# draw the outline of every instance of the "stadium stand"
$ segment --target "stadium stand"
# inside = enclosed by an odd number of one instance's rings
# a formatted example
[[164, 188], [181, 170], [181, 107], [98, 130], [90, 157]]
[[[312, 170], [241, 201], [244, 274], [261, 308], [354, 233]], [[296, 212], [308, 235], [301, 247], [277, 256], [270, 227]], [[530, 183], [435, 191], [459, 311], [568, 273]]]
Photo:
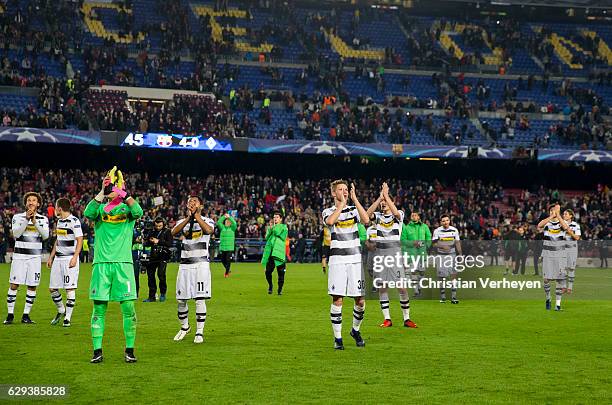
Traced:
[[[547, 205], [552, 201], [561, 201], [574, 208], [583, 230], [583, 238], [590, 239], [609, 232], [611, 220], [608, 214], [611, 208], [610, 190], [605, 187], [594, 190], [581, 190], [562, 191], [540, 187], [532, 190], [505, 188], [501, 184], [466, 178], [453, 184], [444, 184], [439, 181], [417, 181], [393, 180], [390, 185], [399, 208], [407, 211], [417, 210], [430, 226], [437, 226], [437, 219], [443, 213], [451, 213], [464, 239], [496, 239], [507, 225], [533, 224], [546, 215]], [[161, 215], [172, 223], [178, 219], [186, 197], [195, 191], [206, 200], [209, 214], [217, 216], [229, 209], [237, 209], [239, 218], [238, 237], [261, 238], [273, 210], [283, 210], [292, 233], [301, 233], [308, 238], [317, 239], [322, 226], [319, 208], [326, 204], [328, 180], [301, 179], [285, 179], [242, 174], [226, 174], [221, 176], [193, 177], [170, 174], [155, 177], [145, 173], [134, 173], [127, 179], [132, 195], [137, 196], [150, 220]], [[47, 170], [22, 168], [0, 168], [0, 219], [8, 234], [12, 214], [19, 209], [22, 195], [33, 188], [40, 191], [46, 204], [55, 201], [60, 195], [70, 197], [79, 216], [90, 198], [97, 192], [101, 173], [89, 170]], [[379, 178], [367, 183], [358, 183], [363, 201], [368, 203], [377, 199]], [[152, 199], [158, 196], [164, 196], [164, 206], [155, 206]]]
[[[612, 29], [599, 23], [586, 24], [520, 22], [511, 18], [462, 20], [436, 17], [412, 16], [402, 10], [332, 7], [315, 10], [274, 1], [261, 3], [140, 0], [125, 2], [89, 2], [18, 0], [7, 2], [0, 20], [7, 29], [0, 33], [1, 84], [42, 89], [37, 103], [0, 90], [0, 107], [5, 125], [83, 129], [185, 131], [187, 135], [203, 131], [216, 135], [290, 139], [294, 138], [425, 144], [491, 145], [603, 149], [612, 147], [612, 132], [609, 115], [612, 102]], [[108, 84], [209, 92], [224, 102], [224, 108], [213, 102], [195, 106], [196, 123], [170, 100], [156, 108], [141, 108], [111, 93], [88, 90], [89, 86]], [[401, 107], [424, 121], [433, 121], [433, 130], [413, 127], [410, 119], [395, 114], [395, 107]], [[528, 130], [520, 127], [522, 112], [530, 121]], [[342, 111], [348, 107], [355, 115], [346, 120]], [[323, 117], [320, 127], [312, 119], [315, 113]], [[507, 126], [505, 115], [519, 115]], [[332, 97], [338, 102], [327, 105], [325, 97]], [[377, 114], [395, 117], [381, 120]], [[267, 95], [272, 103], [263, 106]], [[414, 70], [435, 69], [435, 73]], [[500, 73], [495, 76], [478, 72]]]

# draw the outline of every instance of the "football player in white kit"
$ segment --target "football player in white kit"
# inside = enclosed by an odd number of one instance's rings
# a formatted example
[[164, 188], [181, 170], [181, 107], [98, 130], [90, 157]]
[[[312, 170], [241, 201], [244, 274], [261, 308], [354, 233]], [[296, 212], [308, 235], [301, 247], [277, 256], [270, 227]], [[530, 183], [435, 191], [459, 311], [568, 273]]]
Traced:
[[[401, 244], [400, 237], [402, 230], [404, 215], [403, 211], [398, 210], [389, 194], [389, 188], [387, 183], [383, 183], [379, 198], [368, 208], [367, 213], [374, 221], [376, 236], [373, 241], [376, 246], [375, 256], [379, 258], [383, 264], [387, 255], [396, 259], [396, 255], [401, 254]], [[406, 268], [394, 260], [394, 266], [386, 267], [380, 272], [374, 272], [373, 279], [378, 279], [382, 282], [407, 282]], [[389, 292], [387, 287], [382, 287], [378, 289], [380, 304], [384, 319], [380, 327], [387, 328], [392, 326], [389, 305]], [[398, 289], [405, 327], [416, 328], [417, 326], [410, 318], [410, 303], [406, 287]], [[375, 212], [376, 208], [380, 208], [380, 212]]]
[[573, 287], [575, 276], [575, 271], [578, 254], [578, 242], [581, 238], [581, 229], [579, 224], [574, 219], [574, 212], [570, 209], [566, 209], [563, 213], [563, 218], [569, 228], [573, 233], [573, 236], [566, 232], [565, 237], [567, 243], [565, 247], [567, 256], [567, 288], [562, 291], [570, 295], [573, 291]]
[[[57, 308], [58, 312], [50, 325], [56, 325], [64, 316], [63, 327], [71, 327], [71, 318], [76, 299], [76, 289], [78, 284], [79, 270], [79, 257], [83, 243], [83, 234], [80, 220], [71, 213], [71, 204], [69, 199], [61, 198], [56, 201], [55, 208], [55, 214], [58, 219], [56, 230], [56, 240], [47, 262], [47, 266], [51, 269], [49, 286], [51, 297]], [[66, 289], [66, 302], [65, 307], [59, 289]]]
[[[456, 282], [457, 276], [457, 272], [454, 265], [454, 260], [457, 254], [462, 255], [459, 233], [458, 229], [450, 225], [450, 216], [445, 214], [440, 217], [440, 224], [442, 225], [435, 229], [432, 235], [432, 242], [438, 254], [437, 272], [437, 276], [440, 281], [444, 281], [450, 277], [451, 281], [451, 304], [458, 304]], [[440, 287], [440, 303], [446, 303], [446, 291], [445, 287]]]
[[18, 288], [21, 284], [27, 286], [25, 305], [21, 322], [28, 324], [35, 323], [28, 317], [36, 297], [36, 289], [40, 282], [41, 274], [41, 261], [43, 250], [42, 242], [49, 237], [49, 223], [46, 217], [37, 213], [42, 204], [42, 198], [38, 192], [27, 192], [22, 199], [27, 211], [15, 214], [12, 219], [12, 234], [15, 241], [15, 246], [13, 254], [9, 279], [10, 284], [7, 296], [7, 304], [8, 314], [4, 324], [12, 324], [14, 319], [14, 310]]
[[566, 288], [566, 276], [565, 272], [567, 267], [566, 234], [571, 237], [575, 236], [573, 232], [561, 216], [559, 204], [553, 204], [549, 206], [549, 216], [538, 223], [537, 227], [538, 231], [544, 233], [542, 256], [543, 283], [546, 299], [545, 306], [546, 310], [551, 310], [551, 280], [555, 280], [555, 295], [556, 299], [555, 306], [555, 311], [561, 311], [561, 304], [563, 289]]
[[358, 228], [358, 223], [362, 222], [365, 227], [370, 223], [366, 211], [357, 199], [354, 185], [351, 184], [350, 197], [354, 205], [348, 205], [349, 190], [347, 182], [343, 180], [337, 180], [331, 183], [331, 191], [335, 205], [324, 210], [322, 216], [325, 226], [330, 227], [331, 237], [330, 253], [328, 261], [329, 268], [328, 275], [328, 294], [332, 296], [332, 301], [330, 315], [335, 342], [333, 347], [337, 350], [344, 350], [342, 338], [342, 314], [343, 296], [354, 297], [355, 303], [353, 310], [353, 327], [350, 334], [354, 339], [358, 347], [364, 347], [365, 343], [359, 331], [364, 316], [365, 306], [365, 278], [363, 272], [361, 260], [361, 246]]
[[209, 247], [210, 243], [210, 237], [214, 230], [215, 221], [201, 215], [203, 207], [201, 198], [192, 195], [187, 202], [187, 217], [179, 220], [172, 230], [172, 236], [181, 234], [182, 242], [181, 256], [176, 285], [176, 296], [178, 304], [178, 317], [182, 327], [173, 339], [180, 342], [191, 330], [188, 319], [188, 307], [187, 300], [194, 299], [196, 303], [196, 331], [194, 343], [203, 343], [203, 334], [206, 318], [206, 299], [211, 299], [211, 283]]

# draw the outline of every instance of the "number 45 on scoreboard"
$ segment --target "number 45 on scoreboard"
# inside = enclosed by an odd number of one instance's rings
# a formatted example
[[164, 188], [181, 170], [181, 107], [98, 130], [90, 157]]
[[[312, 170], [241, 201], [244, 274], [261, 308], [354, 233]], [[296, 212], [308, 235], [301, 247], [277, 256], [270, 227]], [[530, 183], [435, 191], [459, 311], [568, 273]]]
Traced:
[[135, 146], [140, 146], [144, 145], [144, 134], [138, 133], [129, 133], [123, 141], [121, 145], [122, 146], [126, 145]]

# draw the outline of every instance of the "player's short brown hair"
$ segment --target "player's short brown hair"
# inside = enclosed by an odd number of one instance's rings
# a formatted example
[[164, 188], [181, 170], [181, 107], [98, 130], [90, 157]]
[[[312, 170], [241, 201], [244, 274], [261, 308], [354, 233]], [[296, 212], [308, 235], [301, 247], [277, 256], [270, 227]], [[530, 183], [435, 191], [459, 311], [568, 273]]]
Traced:
[[444, 214], [440, 216], [440, 221], [445, 218], [449, 218], [450, 221], [450, 215], [448, 214]]
[[71, 209], [71, 203], [69, 199], [67, 198], [60, 198], [56, 200], [56, 206], [60, 208], [64, 211], [68, 211], [68, 213]]
[[23, 205], [25, 206], [29, 197], [33, 196], [37, 198], [40, 207], [41, 205], [42, 207], [42, 197], [39, 193], [35, 192], [27, 192], [23, 197]]
[[571, 209], [567, 209], [563, 212], [568, 212], [571, 216], [573, 219], [575, 216], [574, 211]]
[[335, 192], [338, 185], [343, 184], [347, 186], [348, 188], [348, 183], [347, 181], [342, 179], [339, 179], [334, 181], [330, 183], [331, 191], [334, 192]]

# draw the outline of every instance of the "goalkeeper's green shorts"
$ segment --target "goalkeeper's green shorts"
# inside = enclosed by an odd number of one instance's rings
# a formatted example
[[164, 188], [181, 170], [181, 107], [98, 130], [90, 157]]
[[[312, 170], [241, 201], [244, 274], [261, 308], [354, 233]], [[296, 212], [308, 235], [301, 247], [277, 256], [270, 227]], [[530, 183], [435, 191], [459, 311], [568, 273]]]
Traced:
[[134, 271], [132, 263], [120, 263], [98, 263], [94, 264], [91, 279], [89, 293], [89, 298], [93, 300], [104, 301], [114, 301], [118, 302], [137, 299], [136, 285]]

